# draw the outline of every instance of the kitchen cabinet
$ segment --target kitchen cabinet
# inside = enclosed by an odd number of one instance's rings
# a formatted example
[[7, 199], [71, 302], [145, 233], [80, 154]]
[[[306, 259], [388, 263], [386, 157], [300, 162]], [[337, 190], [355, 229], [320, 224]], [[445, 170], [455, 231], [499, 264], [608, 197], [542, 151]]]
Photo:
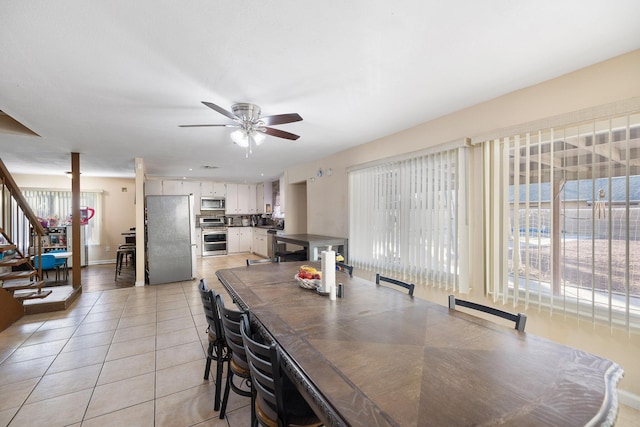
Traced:
[[252, 251], [256, 254], [264, 257], [268, 257], [268, 234], [266, 229], [257, 228], [253, 228], [253, 240]]
[[145, 195], [162, 195], [162, 181], [160, 180], [147, 180], [144, 184], [144, 189]]
[[256, 189], [256, 213], [261, 214], [267, 212], [266, 207], [267, 203], [270, 207], [269, 214], [273, 206], [272, 195], [272, 182], [264, 182], [257, 184]]
[[237, 184], [229, 183], [227, 185], [226, 208], [226, 215], [248, 215], [256, 213], [256, 206], [255, 185]]
[[227, 187], [225, 183], [220, 182], [206, 181], [201, 182], [201, 195], [204, 196], [226, 197], [227, 193], [226, 189]]
[[252, 215], [257, 213], [258, 212], [257, 207], [257, 201], [256, 194], [257, 188], [255, 184], [251, 184], [246, 187], [248, 187], [248, 191], [247, 198], [248, 209], [247, 213], [251, 214]]
[[252, 227], [229, 227], [227, 233], [227, 249], [229, 254], [251, 252], [252, 236]]
[[163, 195], [184, 195], [183, 190], [183, 182], [179, 180], [163, 180], [162, 183], [163, 191]]
[[145, 195], [188, 195], [193, 194], [195, 198], [200, 198], [200, 182], [177, 180], [147, 180], [145, 183]]
[[238, 207], [238, 184], [227, 184], [226, 191], [227, 189], [226, 196], [226, 214], [229, 215], [239, 214]]

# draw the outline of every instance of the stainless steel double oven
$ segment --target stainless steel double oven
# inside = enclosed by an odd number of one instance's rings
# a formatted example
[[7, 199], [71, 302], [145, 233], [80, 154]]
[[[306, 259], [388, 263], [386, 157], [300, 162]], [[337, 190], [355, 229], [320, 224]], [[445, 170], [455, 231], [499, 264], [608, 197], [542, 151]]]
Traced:
[[202, 242], [201, 246], [202, 250], [202, 256], [223, 255], [227, 255], [227, 226], [226, 228], [224, 217], [220, 216], [211, 217], [205, 216], [199, 217], [199, 223], [201, 228]]

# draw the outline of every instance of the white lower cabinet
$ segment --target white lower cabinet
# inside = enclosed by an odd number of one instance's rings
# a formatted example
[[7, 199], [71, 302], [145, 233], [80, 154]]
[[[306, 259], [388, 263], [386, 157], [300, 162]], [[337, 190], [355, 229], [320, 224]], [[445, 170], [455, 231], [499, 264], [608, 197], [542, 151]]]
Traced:
[[227, 235], [227, 250], [229, 254], [251, 252], [252, 238], [252, 227], [229, 227]]
[[268, 257], [268, 248], [267, 244], [268, 238], [267, 229], [255, 228], [253, 230], [253, 244], [252, 249], [255, 254], [260, 255], [264, 257]]

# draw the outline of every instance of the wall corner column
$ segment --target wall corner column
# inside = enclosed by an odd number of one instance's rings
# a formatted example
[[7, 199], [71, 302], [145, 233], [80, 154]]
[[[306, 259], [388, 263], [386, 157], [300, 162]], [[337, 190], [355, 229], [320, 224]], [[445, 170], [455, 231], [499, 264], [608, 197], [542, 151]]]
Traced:
[[145, 250], [145, 213], [144, 190], [144, 184], [145, 170], [143, 158], [135, 158], [135, 213], [136, 235], [136, 271], [135, 286], [145, 286], [145, 261], [146, 257]]

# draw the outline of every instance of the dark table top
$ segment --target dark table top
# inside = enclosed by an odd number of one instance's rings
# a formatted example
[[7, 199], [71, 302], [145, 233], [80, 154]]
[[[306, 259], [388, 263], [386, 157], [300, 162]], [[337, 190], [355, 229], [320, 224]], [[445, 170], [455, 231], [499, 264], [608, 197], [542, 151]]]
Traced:
[[253, 322], [283, 348], [283, 366], [326, 425], [378, 426], [457, 425], [584, 425], [595, 420], [599, 424], [614, 421], [617, 411], [617, 383], [623, 370], [612, 361], [526, 333], [417, 298], [409, 297], [406, 293], [338, 272], [335, 281], [344, 283], [345, 297], [332, 301], [310, 290], [299, 287], [294, 277], [301, 263], [279, 263], [219, 270], [216, 275], [242, 308], [251, 310]]

